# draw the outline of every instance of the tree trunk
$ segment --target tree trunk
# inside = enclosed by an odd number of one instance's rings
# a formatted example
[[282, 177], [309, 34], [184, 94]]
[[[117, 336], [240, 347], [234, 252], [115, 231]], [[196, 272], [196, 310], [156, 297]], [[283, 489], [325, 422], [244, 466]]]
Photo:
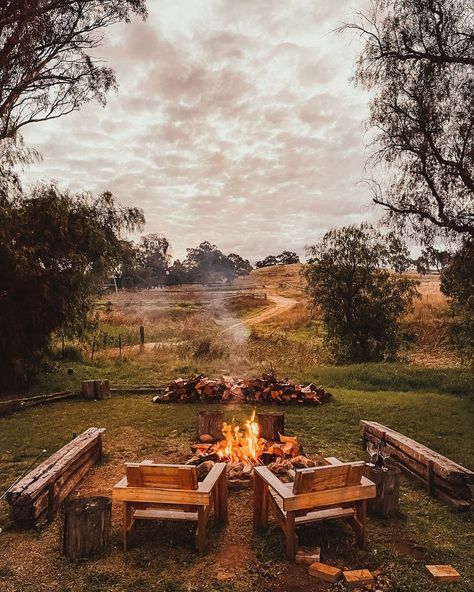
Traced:
[[223, 412], [219, 411], [199, 411], [197, 418], [197, 433], [199, 440], [202, 437], [209, 436], [214, 441], [222, 440], [223, 436], [222, 430], [223, 428]]
[[391, 517], [396, 515], [399, 511], [399, 495], [400, 477], [401, 471], [397, 468], [393, 466], [388, 467], [388, 470], [383, 470], [374, 466], [366, 465], [364, 472], [365, 476], [370, 480], [376, 484], [376, 498], [368, 500], [368, 514], [385, 517]]
[[260, 437], [272, 441], [279, 441], [279, 434], [284, 434], [284, 412], [266, 412], [257, 414], [257, 422], [260, 428]]
[[98, 496], [100, 497], [83, 498], [68, 500], [62, 505], [60, 515], [60, 534], [61, 554], [72, 560], [92, 557], [104, 554], [110, 545], [112, 501], [109, 497]]

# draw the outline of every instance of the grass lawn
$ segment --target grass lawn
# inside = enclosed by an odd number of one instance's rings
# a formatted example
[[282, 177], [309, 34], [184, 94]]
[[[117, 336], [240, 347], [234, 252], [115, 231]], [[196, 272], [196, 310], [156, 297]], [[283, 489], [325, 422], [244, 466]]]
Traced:
[[[16, 532], [9, 529], [0, 534], [0, 591], [5, 592], [37, 592], [44, 590], [63, 592], [91, 592], [111, 590], [174, 592], [186, 591], [309, 591], [330, 589], [307, 576], [304, 567], [291, 565], [285, 561], [279, 531], [273, 527], [268, 533], [253, 535], [251, 525], [251, 493], [241, 492], [230, 495], [230, 523], [226, 529], [211, 531], [209, 552], [203, 559], [194, 555], [191, 529], [181, 524], [162, 527], [149, 523], [138, 527], [133, 549], [124, 556], [119, 547], [120, 510], [114, 507], [113, 526], [113, 547], [109, 556], [95, 561], [71, 564], [58, 556], [57, 523], [27, 532]], [[319, 453], [349, 461], [364, 457], [360, 447], [358, 422], [362, 418], [376, 420], [399, 430], [470, 468], [474, 467], [474, 403], [469, 394], [473, 386], [470, 373], [411, 369], [397, 365], [368, 367], [321, 368], [300, 378], [315, 381], [333, 389], [334, 401], [319, 408], [285, 408], [286, 432], [298, 436], [308, 456]], [[153, 405], [147, 395], [122, 395], [103, 402], [67, 401], [30, 409], [0, 420], [0, 488], [6, 488], [41, 449], [55, 450], [71, 438], [72, 434], [91, 426], [106, 426], [105, 461], [88, 475], [76, 491], [77, 495], [110, 494], [111, 486], [122, 476], [122, 462], [152, 458], [158, 461], [185, 461], [194, 436], [196, 405]], [[411, 480], [403, 479], [400, 517], [390, 520], [369, 519], [369, 551], [357, 551], [350, 529], [336, 523], [307, 528], [300, 533], [300, 544], [321, 544], [322, 559], [349, 568], [365, 567], [385, 570], [397, 591], [424, 592], [442, 590], [469, 592], [474, 589], [474, 566], [471, 552], [474, 545], [473, 513], [453, 513], [444, 505], [428, 498], [422, 488]], [[461, 584], [436, 585], [425, 573], [424, 564], [452, 563], [464, 576]], [[244, 418], [250, 413], [251, 407], [225, 406], [224, 411], [228, 417]], [[157, 380], [151, 366], [144, 369], [142, 383]], [[0, 523], [7, 524], [6, 506], [0, 507]], [[415, 547], [418, 559], [408, 550]]]

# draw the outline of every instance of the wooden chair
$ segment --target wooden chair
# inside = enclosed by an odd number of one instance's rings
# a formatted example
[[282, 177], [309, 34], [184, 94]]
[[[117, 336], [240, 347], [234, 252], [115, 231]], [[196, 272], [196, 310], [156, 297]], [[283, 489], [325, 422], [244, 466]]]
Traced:
[[136, 520], [184, 520], [197, 522], [196, 546], [199, 553], [204, 555], [206, 544], [205, 530], [212, 510], [217, 521], [227, 522], [227, 475], [225, 463], [216, 463], [202, 483], [198, 483], [196, 466], [155, 464], [151, 461], [144, 461], [140, 463], [126, 463], [126, 476], [114, 486], [112, 498], [123, 503], [123, 549], [127, 551], [128, 535]]
[[294, 483], [284, 484], [265, 466], [255, 467], [254, 480], [254, 528], [267, 528], [269, 510], [274, 515], [285, 536], [287, 557], [293, 562], [298, 544], [295, 527], [301, 524], [340, 518], [347, 519], [355, 531], [358, 543], [361, 547], [365, 547], [366, 529], [366, 500], [375, 497], [375, 485], [362, 475], [364, 462], [342, 463], [334, 458], [327, 458], [327, 466], [296, 470]]

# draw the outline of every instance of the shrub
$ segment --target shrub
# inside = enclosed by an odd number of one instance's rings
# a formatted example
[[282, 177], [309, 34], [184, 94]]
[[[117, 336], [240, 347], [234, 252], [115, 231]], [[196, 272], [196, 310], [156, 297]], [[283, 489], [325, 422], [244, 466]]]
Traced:
[[403, 276], [401, 272], [406, 270], [410, 262], [407, 249], [392, 232], [384, 236], [368, 224], [328, 231], [319, 243], [307, 249], [309, 260], [304, 272], [307, 283], [307, 291], [315, 306], [320, 309], [327, 337], [327, 344], [336, 362], [358, 362], [388, 360], [395, 359], [403, 338], [400, 321], [412, 305], [418, 282]]

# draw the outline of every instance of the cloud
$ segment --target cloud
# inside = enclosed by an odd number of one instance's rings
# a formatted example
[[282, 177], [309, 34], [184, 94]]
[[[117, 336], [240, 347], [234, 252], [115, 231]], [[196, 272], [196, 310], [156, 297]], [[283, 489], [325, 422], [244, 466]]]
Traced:
[[207, 239], [228, 252], [235, 251], [253, 260], [286, 248], [302, 252], [304, 245], [315, 241], [329, 228], [376, 217], [366, 189], [359, 184], [365, 163], [363, 123], [367, 116], [367, 96], [349, 82], [358, 45], [332, 31], [351, 16], [350, 7], [365, 8], [367, 0], [328, 2], [309, 0], [193, 0], [155, 0], [149, 3], [150, 16], [147, 22], [133, 21], [110, 29], [99, 52], [116, 71], [120, 87], [117, 95], [111, 95], [105, 109], [93, 104], [65, 118], [25, 128], [25, 139], [43, 153], [44, 161], [28, 170], [25, 181], [54, 178], [72, 190], [113, 191], [123, 204], [142, 206], [147, 219], [146, 232], [162, 232], [171, 239], [175, 256], [183, 256], [185, 248]]

